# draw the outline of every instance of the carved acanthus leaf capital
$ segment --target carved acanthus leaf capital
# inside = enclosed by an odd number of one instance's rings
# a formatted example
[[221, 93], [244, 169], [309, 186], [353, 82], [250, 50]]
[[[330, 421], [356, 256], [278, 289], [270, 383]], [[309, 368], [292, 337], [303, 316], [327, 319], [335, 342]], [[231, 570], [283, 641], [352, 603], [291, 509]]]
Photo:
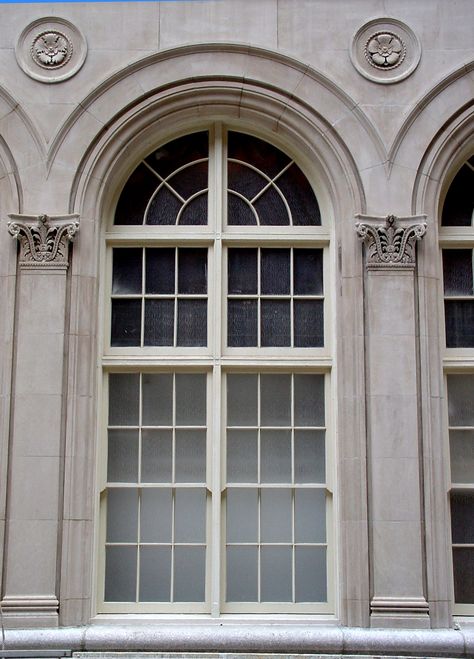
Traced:
[[73, 214], [57, 216], [39, 215], [29, 215], [9, 214], [11, 219], [8, 223], [8, 230], [11, 235], [19, 240], [20, 246], [19, 265], [25, 267], [68, 268], [68, 245], [74, 238], [79, 228], [79, 215]]
[[393, 215], [387, 215], [384, 223], [356, 222], [356, 230], [359, 236], [364, 242], [366, 246], [366, 264], [368, 269], [391, 268], [414, 268], [416, 263], [416, 241], [421, 239], [426, 232], [427, 225], [424, 216], [420, 216], [408, 218], [398, 218]]

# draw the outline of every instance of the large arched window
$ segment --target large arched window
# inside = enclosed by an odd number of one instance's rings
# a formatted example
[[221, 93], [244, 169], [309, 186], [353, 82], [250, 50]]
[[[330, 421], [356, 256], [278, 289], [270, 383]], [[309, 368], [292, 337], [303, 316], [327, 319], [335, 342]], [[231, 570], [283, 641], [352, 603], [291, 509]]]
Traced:
[[107, 232], [107, 318], [104, 335], [104, 436], [100, 478], [101, 520], [99, 610], [104, 612], [143, 611], [233, 612], [332, 611], [332, 454], [330, 393], [331, 351], [328, 293], [329, 233], [311, 183], [293, 158], [264, 140], [219, 125], [175, 138], [152, 152], [135, 167], [119, 196], [113, 220]]

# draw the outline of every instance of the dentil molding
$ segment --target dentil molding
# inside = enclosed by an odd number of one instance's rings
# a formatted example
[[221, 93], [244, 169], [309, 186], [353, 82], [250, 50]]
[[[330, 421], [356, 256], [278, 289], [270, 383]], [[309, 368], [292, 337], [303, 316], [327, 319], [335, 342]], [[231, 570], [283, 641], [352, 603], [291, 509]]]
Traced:
[[399, 218], [394, 215], [388, 215], [383, 223], [379, 222], [382, 218], [358, 215], [357, 217], [363, 220], [356, 223], [356, 230], [360, 239], [366, 244], [366, 269], [383, 269], [390, 268], [399, 269], [414, 268], [416, 264], [416, 241], [420, 240], [426, 232], [426, 216], [415, 216], [404, 218]]

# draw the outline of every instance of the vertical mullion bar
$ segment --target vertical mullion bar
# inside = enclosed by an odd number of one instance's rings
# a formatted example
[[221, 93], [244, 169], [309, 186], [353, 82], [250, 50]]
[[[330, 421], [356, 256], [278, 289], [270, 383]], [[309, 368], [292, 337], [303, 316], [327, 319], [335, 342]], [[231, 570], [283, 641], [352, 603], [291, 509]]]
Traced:
[[170, 591], [170, 601], [174, 603], [174, 574], [175, 552], [175, 498], [176, 494], [175, 475], [175, 452], [176, 430], [176, 373], [173, 373], [172, 388], [172, 476], [171, 474], [172, 482], [171, 492], [172, 512], [171, 519], [172, 523], [171, 534], [171, 568]]
[[290, 247], [290, 346], [294, 348], [294, 249]]
[[206, 563], [210, 566], [211, 617], [216, 617], [220, 616], [221, 590], [220, 572], [223, 562], [220, 555], [221, 551], [221, 485], [222, 481], [221, 464], [221, 454], [220, 435], [224, 436], [223, 422], [221, 416], [222, 402], [222, 370], [220, 364], [215, 364], [213, 369], [211, 386], [213, 407], [210, 426], [207, 431], [215, 441], [211, 441], [211, 475], [210, 479], [211, 503], [211, 541], [206, 543], [212, 559]]
[[178, 336], [178, 269], [179, 265], [178, 258], [178, 249], [179, 248], [175, 247], [174, 272], [174, 314], [173, 337], [173, 346], [177, 348], [178, 342], [177, 343]]
[[[257, 422], [258, 426], [257, 447], [258, 453], [257, 451], [258, 470], [257, 475], [258, 479], [257, 500], [257, 565], [257, 600], [259, 604], [261, 601], [261, 486], [261, 408], [261, 397], [260, 393], [261, 387], [261, 374], [258, 372], [257, 379]], [[258, 289], [260, 291], [260, 285]]]
[[145, 255], [146, 249], [142, 247], [142, 271], [141, 294], [141, 317], [140, 326], [140, 346], [143, 347], [144, 345], [144, 336], [145, 314], [145, 277], [146, 273], [145, 262]]
[[[295, 508], [296, 504], [295, 500], [296, 496], [294, 466], [294, 434], [295, 422], [294, 413], [295, 405], [294, 386], [295, 374], [292, 372], [291, 379], [291, 393], [290, 412], [291, 434], [291, 478], [292, 506], [291, 512], [292, 518], [291, 522], [292, 530], [292, 600], [294, 604], [296, 600], [296, 579], [295, 575], [296, 567], [295, 530]], [[293, 295], [293, 279], [292, 277], [291, 291]]]
[[257, 347], [261, 347], [261, 249], [260, 246], [257, 250]]
[[[136, 577], [136, 602], [140, 602], [140, 549], [141, 527], [141, 504], [142, 492], [141, 487], [137, 487], [138, 497], [137, 531], [137, 554]], [[139, 373], [139, 417], [138, 422], [139, 426], [138, 430], [139, 434], [138, 459], [138, 481], [137, 485], [141, 484], [141, 439], [142, 417], [142, 403], [143, 399], [142, 388], [142, 380], [143, 374]]]

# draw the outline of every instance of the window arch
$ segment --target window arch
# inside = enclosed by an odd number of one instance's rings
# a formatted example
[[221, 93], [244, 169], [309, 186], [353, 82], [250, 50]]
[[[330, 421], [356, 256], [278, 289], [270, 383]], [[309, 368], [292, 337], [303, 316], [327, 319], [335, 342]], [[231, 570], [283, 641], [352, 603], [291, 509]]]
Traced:
[[106, 423], [100, 484], [102, 506], [100, 611], [140, 611], [238, 612], [243, 611], [328, 611], [332, 609], [331, 453], [331, 412], [328, 404], [331, 361], [328, 293], [329, 229], [322, 219], [314, 189], [298, 164], [282, 150], [256, 136], [215, 124], [208, 129], [177, 137], [154, 150], [138, 164], [123, 187], [107, 237], [110, 309], [106, 326], [103, 356]]

